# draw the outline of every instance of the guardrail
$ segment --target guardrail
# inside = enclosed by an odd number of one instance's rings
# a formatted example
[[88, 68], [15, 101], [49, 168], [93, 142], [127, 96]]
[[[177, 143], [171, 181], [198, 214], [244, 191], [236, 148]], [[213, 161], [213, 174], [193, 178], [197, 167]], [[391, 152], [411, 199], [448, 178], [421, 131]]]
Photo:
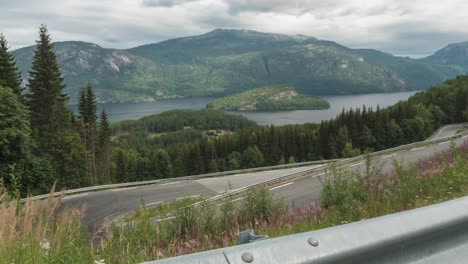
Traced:
[[[209, 198], [191, 205], [190, 206], [196, 207], [206, 203], [214, 202], [234, 196], [244, 192], [248, 190], [262, 186], [266, 186], [278, 183], [283, 181], [305, 176], [312, 175], [324, 171], [331, 166], [330, 164], [326, 164], [321, 166], [307, 170], [278, 177], [260, 182], [244, 187], [218, 195]], [[379, 156], [400, 151], [405, 149], [418, 147], [441, 142], [461, 137], [458, 133], [457, 135], [417, 142], [388, 149], [380, 151], [375, 152], [370, 154], [372, 156]], [[338, 166], [364, 160], [367, 157], [364, 155], [346, 159], [342, 159], [332, 163]]]
[[[201, 179], [211, 177], [216, 177], [227, 176], [236, 174], [257, 172], [282, 169], [324, 164], [346, 162], [344, 163], [363, 159], [363, 155], [348, 159], [338, 159], [314, 161], [305, 162], [290, 164], [263, 167], [214, 173], [207, 174], [186, 176], [171, 178], [125, 183], [112, 184], [95, 186], [56, 192], [52, 194], [55, 197], [63, 194], [67, 195], [93, 191], [97, 191], [116, 188], [121, 188], [155, 184], [158, 183], [164, 183], [176, 181], [193, 180]], [[309, 170], [284, 176], [263, 182], [262, 182], [236, 190], [237, 191], [243, 191], [257, 186], [279, 182], [287, 178], [304, 176], [319, 170], [324, 170], [324, 165], [316, 168]], [[460, 136], [461, 135], [457, 135], [436, 139], [430, 139], [393, 148], [372, 153], [372, 155], [376, 156], [395, 151], [401, 149], [424, 144], [437, 142]], [[39, 200], [48, 198], [51, 194], [45, 194], [37, 196], [21, 199], [21, 203], [27, 200]], [[464, 125], [462, 124], [456, 124], [452, 125], [448, 125], [440, 128], [435, 132], [431, 138], [437, 135], [444, 128], [456, 125]], [[234, 191], [229, 193], [234, 194]]]
[[434, 132], [431, 137], [430, 137], [426, 140], [434, 139], [439, 133], [447, 128], [457, 126], [463, 127], [467, 127], [468, 125], [467, 123], [453, 123], [455, 124], [446, 125], [441, 127]]
[[[270, 166], [260, 167], [247, 169], [227, 171], [223, 172], [197, 175], [185, 176], [171, 178], [142, 181], [126, 183], [109, 184], [105, 185], [94, 186], [56, 192], [51, 195], [55, 196], [60, 196], [62, 193], [66, 195], [86, 192], [93, 191], [97, 191], [109, 189], [129, 187], [148, 185], [159, 183], [165, 183], [175, 181], [183, 181], [194, 180], [212, 177], [218, 177], [239, 174], [275, 170], [293, 168], [315, 165], [325, 164], [337, 161], [340, 159], [333, 159], [331, 160], [323, 160], [304, 162], [289, 164]], [[22, 199], [21, 202], [28, 200], [26, 199], [34, 200], [47, 199], [51, 194], [44, 194], [36, 196]]]
[[266, 264], [347, 263], [465, 263], [468, 258], [468, 197], [447, 202], [403, 212], [376, 218], [305, 233], [260, 241], [254, 243], [220, 249], [146, 263], [150, 264], [184, 264], [193, 263], [216, 264], [238, 264], [243, 263]]

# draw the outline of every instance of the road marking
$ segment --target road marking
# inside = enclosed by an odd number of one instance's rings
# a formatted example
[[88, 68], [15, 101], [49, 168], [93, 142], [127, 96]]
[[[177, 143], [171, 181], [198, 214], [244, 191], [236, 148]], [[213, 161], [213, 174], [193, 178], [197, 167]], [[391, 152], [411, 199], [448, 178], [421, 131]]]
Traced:
[[326, 174], [326, 172], [322, 172], [322, 173], [316, 175], [312, 175], [312, 179], [313, 178]]
[[466, 135], [461, 138], [465, 138], [468, 137], [468, 135]]
[[294, 184], [296, 182], [291, 182], [278, 186], [268, 189], [271, 191], [274, 190], [287, 186]]
[[242, 198], [238, 198], [234, 200], [232, 200], [232, 202], [239, 201], [244, 199], [247, 197], [240, 197]]
[[180, 181], [176, 181], [174, 182], [164, 183], [159, 185], [159, 186], [163, 186], [176, 184], [180, 183]]
[[161, 219], [154, 220], [157, 222], [159, 222], [173, 219], [176, 217], [174, 216], [170, 217]]
[[89, 193], [86, 193], [82, 194], [71, 196], [64, 197], [63, 200], [74, 198], [85, 196], [89, 195], [87, 194]]
[[[233, 202], [239, 201], [245, 199], [245, 197], [240, 197], [242, 198], [237, 198], [237, 199], [230, 201]], [[217, 206], [221, 206], [227, 203], [220, 203], [222, 204], [217, 204]]]
[[412, 152], [424, 149], [427, 147], [419, 147], [421, 148], [417, 148], [410, 150]]
[[123, 188], [111, 190], [112, 192], [123, 191], [135, 189], [140, 187], [130, 187], [128, 188]]
[[155, 202], [146, 204], [146, 206], [150, 206], [163, 203], [162, 201], [157, 201], [159, 202]]
[[192, 195], [194, 196], [181, 197], [175, 199], [178, 200], [186, 199], [199, 197], [201, 195]]
[[437, 145], [443, 145], [449, 143], [447, 140], [446, 142], [442, 142]]
[[398, 155], [396, 154], [390, 154], [392, 155], [388, 155], [381, 158], [384, 159], [392, 157]]
[[360, 163], [354, 164], [349, 167], [353, 167], [361, 165], [365, 163], [366, 162], [362, 162]]

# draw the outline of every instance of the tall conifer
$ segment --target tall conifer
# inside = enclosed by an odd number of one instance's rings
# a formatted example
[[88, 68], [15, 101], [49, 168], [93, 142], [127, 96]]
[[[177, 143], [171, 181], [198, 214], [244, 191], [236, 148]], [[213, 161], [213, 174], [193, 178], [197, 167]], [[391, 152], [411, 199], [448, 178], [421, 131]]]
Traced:
[[110, 175], [110, 143], [111, 131], [109, 126], [109, 122], [105, 110], [102, 110], [100, 118], [100, 123], [98, 133], [98, 149], [101, 162], [102, 166], [101, 165], [102, 170], [101, 174], [103, 177], [105, 182], [111, 182]]
[[21, 78], [18, 71], [14, 57], [8, 50], [8, 44], [3, 34], [0, 34], [0, 86], [8, 87], [8, 88], [12, 89], [15, 94], [19, 96], [21, 101], [23, 101], [22, 94], [23, 90], [21, 86]]
[[29, 92], [27, 100], [29, 106], [32, 134], [37, 144], [37, 153], [49, 159], [55, 172], [54, 176], [58, 183], [59, 188], [65, 187], [72, 188], [83, 186], [86, 183], [83, 177], [85, 169], [85, 151], [80, 142], [79, 136], [72, 125], [72, 115], [65, 105], [68, 97], [63, 91], [65, 87], [63, 78], [59, 68], [48, 31], [46, 26], [42, 25], [39, 30], [39, 39], [36, 43], [36, 48], [33, 59], [32, 67], [29, 73], [29, 77], [28, 82]]
[[53, 139], [54, 135], [64, 129], [68, 129], [71, 124], [71, 118], [69, 110], [64, 106], [69, 97], [63, 92], [65, 87], [63, 78], [61, 72], [57, 63], [50, 37], [46, 26], [42, 25], [39, 30], [39, 39], [36, 44], [36, 48], [31, 69], [29, 73], [28, 85], [30, 92], [28, 100], [29, 106], [31, 113], [31, 124], [34, 136], [39, 140], [38, 144], [45, 143], [44, 146]]
[[97, 118], [96, 111], [96, 101], [91, 83], [89, 81], [86, 87], [80, 90], [78, 110], [80, 117], [80, 130], [82, 139], [86, 147], [88, 153], [87, 157], [87, 161], [88, 175], [90, 177], [90, 181], [94, 183], [98, 183], [97, 166], [96, 154], [97, 150], [96, 148], [97, 132], [96, 122]]

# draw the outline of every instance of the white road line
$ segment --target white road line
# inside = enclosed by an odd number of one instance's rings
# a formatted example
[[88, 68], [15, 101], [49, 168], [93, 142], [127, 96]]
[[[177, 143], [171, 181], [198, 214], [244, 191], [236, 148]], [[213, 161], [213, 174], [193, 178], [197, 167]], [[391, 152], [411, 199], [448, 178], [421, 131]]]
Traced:
[[449, 143], [447, 140], [446, 142], [442, 142], [437, 145], [443, 145]]
[[468, 137], [468, 135], [466, 135], [461, 138], [465, 138]]
[[172, 216], [174, 217], [170, 217], [156, 220], [156, 222], [159, 222], [173, 219], [176, 217]]
[[268, 189], [271, 191], [274, 190], [287, 186], [294, 184], [296, 182], [291, 182], [278, 186]]
[[123, 191], [135, 189], [140, 187], [130, 187], [128, 188], [123, 188], [111, 190], [112, 192]]
[[450, 126], [449, 126], [442, 128], [436, 135], [435, 134], [433, 138], [435, 138], [443, 132], [441, 131], [443, 131], [448, 128], [450, 128]]
[[155, 202], [146, 204], [146, 206], [150, 206], [158, 204], [161, 204], [163, 202], [161, 201], [157, 201], [159, 202]]
[[381, 158], [384, 159], [392, 157], [398, 155], [396, 154], [390, 154], [392, 155], [388, 155]]
[[234, 200], [232, 200], [232, 202], [239, 201], [245, 199], [245, 197], [242, 197], [238, 198]]
[[417, 148], [410, 150], [412, 152], [424, 149], [427, 147], [419, 147], [421, 148]]
[[349, 167], [353, 167], [361, 165], [365, 163], [366, 162], [362, 162], [360, 163], [354, 164]]
[[322, 173], [320, 174], [314, 175], [311, 177], [318, 177], [327, 173]]
[[193, 198], [199, 197], [201, 195], [194, 195], [192, 196], [182, 197], [176, 198], [176, 200], [180, 200], [184, 199]]
[[71, 196], [64, 197], [63, 200], [74, 198], [85, 196], [89, 195], [87, 194], [89, 193], [86, 193], [82, 194]]
[[180, 181], [176, 181], [174, 182], [164, 183], [159, 185], [159, 186], [163, 186], [176, 184], [180, 183]]
[[[242, 198], [237, 198], [237, 199], [230, 201], [233, 202], [239, 201], [245, 199], [245, 197], [240, 197]], [[225, 204], [226, 203], [219, 203], [221, 204], [217, 204], [217, 206], [221, 206]]]

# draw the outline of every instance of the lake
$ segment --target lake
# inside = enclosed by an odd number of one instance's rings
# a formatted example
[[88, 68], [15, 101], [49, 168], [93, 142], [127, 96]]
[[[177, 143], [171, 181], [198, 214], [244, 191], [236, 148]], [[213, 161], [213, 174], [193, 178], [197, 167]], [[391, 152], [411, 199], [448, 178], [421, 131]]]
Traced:
[[[392, 105], [401, 100], [405, 100], [417, 92], [402, 92], [400, 93], [378, 94], [352, 95], [340, 96], [327, 96], [322, 97], [331, 103], [331, 108], [324, 110], [307, 110], [285, 111], [263, 112], [231, 112], [242, 115], [262, 125], [271, 124], [277, 125], [315, 123], [325, 120], [331, 119], [341, 112], [343, 108], [347, 109], [352, 108], [358, 108], [363, 106], [376, 108], [378, 104], [381, 108]], [[98, 109], [105, 109], [108, 114], [110, 122], [114, 122], [131, 119], [137, 119], [149, 115], [160, 113], [168, 110], [179, 109], [203, 109], [209, 101], [216, 98], [205, 97], [200, 98], [193, 98], [171, 99], [160, 100], [153, 102], [127, 103], [114, 103], [98, 104]]]

